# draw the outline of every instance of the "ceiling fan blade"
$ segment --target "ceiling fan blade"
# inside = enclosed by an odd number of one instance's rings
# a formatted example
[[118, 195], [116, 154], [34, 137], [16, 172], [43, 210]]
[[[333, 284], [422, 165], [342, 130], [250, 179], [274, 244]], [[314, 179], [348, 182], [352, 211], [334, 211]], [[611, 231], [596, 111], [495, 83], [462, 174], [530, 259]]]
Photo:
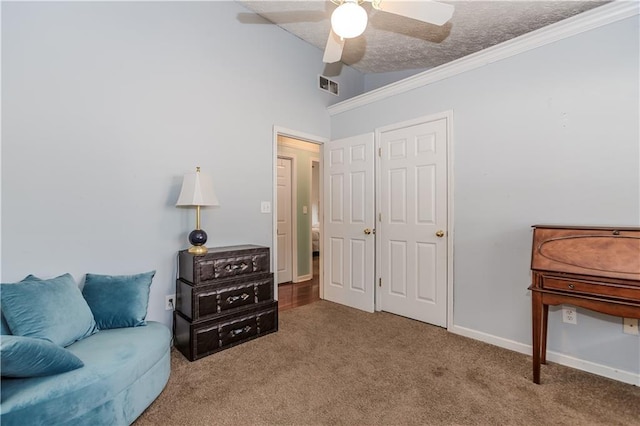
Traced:
[[411, 1], [395, 0], [381, 0], [379, 7], [380, 10], [414, 19], [441, 26], [450, 20], [455, 9], [453, 5], [438, 2], [430, 0], [415, 0]]
[[332, 63], [340, 61], [345, 41], [345, 40], [336, 34], [331, 29], [325, 49], [323, 59], [323, 63]]

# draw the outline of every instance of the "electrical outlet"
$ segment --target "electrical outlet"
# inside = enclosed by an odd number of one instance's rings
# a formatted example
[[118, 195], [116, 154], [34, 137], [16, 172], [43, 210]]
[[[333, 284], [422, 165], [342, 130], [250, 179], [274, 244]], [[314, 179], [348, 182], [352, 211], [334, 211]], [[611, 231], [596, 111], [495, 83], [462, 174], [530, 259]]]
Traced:
[[628, 318], [624, 318], [623, 321], [623, 332], [626, 334], [635, 335], [639, 335], [639, 321], [638, 319]]
[[172, 295], [166, 295], [165, 304], [165, 309], [168, 310], [174, 310], [175, 308], [175, 301], [176, 299], [175, 294], [170, 294]]
[[563, 322], [571, 324], [577, 324], [577, 313], [575, 308], [571, 306], [569, 306], [563, 305], [562, 311], [563, 313]]

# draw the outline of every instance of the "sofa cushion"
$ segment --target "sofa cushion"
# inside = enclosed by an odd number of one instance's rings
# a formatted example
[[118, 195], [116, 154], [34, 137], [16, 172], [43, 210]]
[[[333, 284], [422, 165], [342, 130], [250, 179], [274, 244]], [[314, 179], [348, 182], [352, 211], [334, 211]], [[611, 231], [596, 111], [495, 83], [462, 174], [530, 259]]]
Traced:
[[0, 312], [0, 335], [11, 335], [11, 332], [9, 327], [4, 317], [5, 316], [1, 313], [1, 309]]
[[61, 346], [67, 346], [96, 332], [97, 330], [93, 315], [71, 275], [67, 274], [51, 279], [43, 280], [28, 280], [13, 284], [1, 283], [0, 297], [2, 312], [12, 334], [22, 336], [46, 339]]
[[84, 287], [82, 293], [90, 308], [96, 321], [98, 328], [102, 330], [107, 329], [141, 326], [146, 324], [145, 320], [147, 312], [150, 288], [155, 271], [132, 275], [125, 275], [115, 276], [109, 275], [87, 274]]
[[84, 363], [73, 353], [47, 340], [20, 336], [4, 335], [0, 340], [0, 360], [2, 377], [11, 377], [15, 378], [44, 376], [62, 373], [82, 367]]
[[[146, 327], [133, 327], [101, 331], [72, 345], [68, 349], [84, 362], [85, 367], [59, 375], [21, 379], [3, 379], [0, 397], [1, 422], [3, 426], [22, 425], [78, 424], [93, 425], [130, 424], [160, 392], [168, 380], [171, 331], [164, 325], [150, 320]], [[113, 401], [117, 402], [115, 408], [111, 406]], [[143, 387], [135, 387], [140, 382]], [[118, 411], [117, 416], [110, 411]], [[119, 417], [123, 421], [113, 421]]]

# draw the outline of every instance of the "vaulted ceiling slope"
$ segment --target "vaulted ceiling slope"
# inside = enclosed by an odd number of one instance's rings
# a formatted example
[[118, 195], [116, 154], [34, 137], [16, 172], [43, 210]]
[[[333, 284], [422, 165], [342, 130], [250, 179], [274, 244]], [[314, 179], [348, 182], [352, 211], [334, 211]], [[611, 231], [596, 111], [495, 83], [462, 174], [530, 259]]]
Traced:
[[[369, 14], [369, 22], [364, 34], [356, 38], [346, 40], [342, 62], [366, 74], [433, 68], [602, 5], [608, 1], [531, 1], [521, 0], [509, 1], [500, 0], [496, 1], [444, 1], [456, 7], [452, 19], [441, 27], [373, 9], [368, 1], [362, 4]], [[324, 49], [331, 26], [330, 17], [336, 6], [331, 0], [264, 1], [238, 1], [251, 11], [238, 17], [240, 21], [247, 24], [275, 24], [320, 49]]]

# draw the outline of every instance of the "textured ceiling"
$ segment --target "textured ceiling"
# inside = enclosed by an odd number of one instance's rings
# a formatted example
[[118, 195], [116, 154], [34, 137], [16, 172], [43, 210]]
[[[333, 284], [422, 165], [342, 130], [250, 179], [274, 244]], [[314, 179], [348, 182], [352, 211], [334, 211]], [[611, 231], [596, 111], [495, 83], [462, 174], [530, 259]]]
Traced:
[[[432, 68], [570, 17], [606, 3], [606, 1], [477, 1], [444, 1], [455, 6], [455, 11], [451, 20], [443, 26], [437, 26], [373, 9], [370, 3], [362, 3], [369, 13], [369, 24], [363, 35], [346, 41], [342, 58], [342, 62], [364, 73], [375, 73]], [[330, 16], [336, 5], [329, 0], [281, 1], [237, 1], [250, 10], [298, 37], [323, 50], [327, 41], [330, 28]], [[238, 15], [240, 22], [250, 24], [266, 22], [252, 12]]]

